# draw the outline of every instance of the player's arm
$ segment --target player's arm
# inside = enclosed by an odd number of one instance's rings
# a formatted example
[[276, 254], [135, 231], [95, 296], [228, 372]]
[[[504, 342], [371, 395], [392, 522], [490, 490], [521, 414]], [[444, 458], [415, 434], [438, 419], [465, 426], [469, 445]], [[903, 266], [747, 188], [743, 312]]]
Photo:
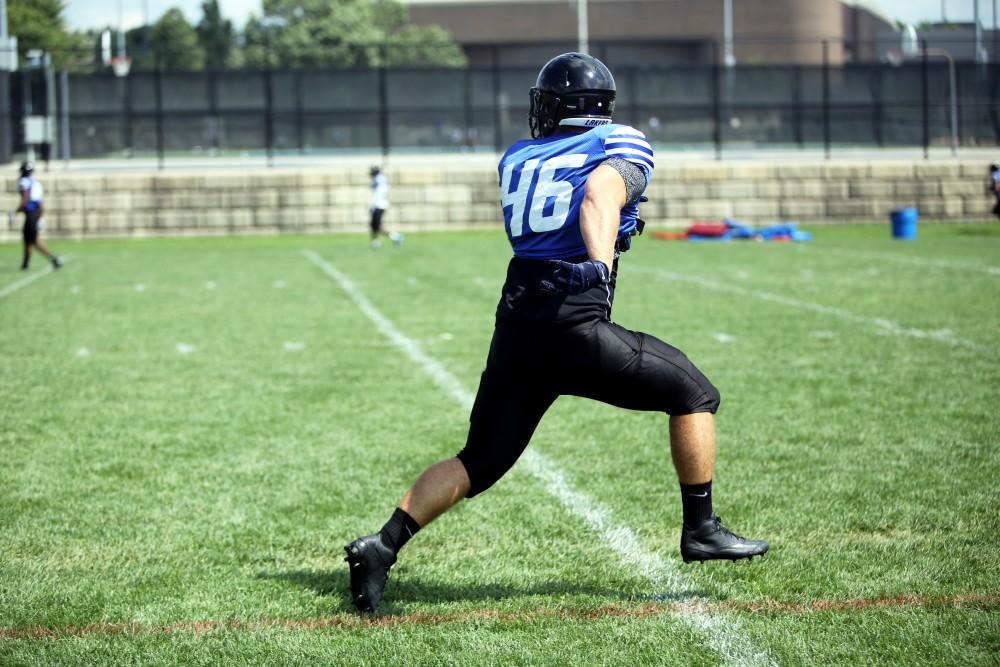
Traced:
[[621, 209], [627, 204], [627, 193], [624, 179], [617, 170], [607, 165], [602, 164], [590, 174], [586, 183], [585, 195], [580, 210], [580, 229], [591, 260], [602, 262], [607, 267], [611, 268], [614, 258], [614, 246], [618, 233]]
[[30, 197], [30, 190], [23, 190], [21, 193], [21, 202], [15, 212], [21, 212], [26, 210], [26, 207]]

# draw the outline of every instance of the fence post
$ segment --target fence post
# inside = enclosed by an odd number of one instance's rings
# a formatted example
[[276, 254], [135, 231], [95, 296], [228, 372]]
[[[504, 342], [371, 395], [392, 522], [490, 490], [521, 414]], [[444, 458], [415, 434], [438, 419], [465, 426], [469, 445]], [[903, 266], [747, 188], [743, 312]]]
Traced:
[[502, 153], [503, 149], [503, 136], [502, 117], [500, 100], [501, 96], [500, 71], [498, 47], [494, 45], [492, 51], [492, 65], [493, 103], [494, 145], [496, 153]]
[[472, 111], [472, 75], [470, 66], [466, 66], [463, 79], [464, 93], [463, 97], [464, 127], [463, 145], [459, 150], [463, 150], [467, 147], [472, 147], [472, 128], [473, 124]]
[[273, 86], [271, 56], [270, 50], [268, 51], [267, 64], [264, 76], [265, 98], [265, 112], [266, 116], [265, 131], [267, 166], [272, 168], [273, 164], [274, 140], [274, 131]]
[[68, 70], [65, 69], [60, 72], [59, 81], [59, 103], [60, 129], [60, 149], [62, 160], [69, 162], [71, 155], [70, 135], [69, 84], [68, 80], [69, 76]]
[[[131, 87], [129, 81], [129, 76], [117, 77], [120, 94], [122, 109], [121, 122], [122, 120], [121, 136], [124, 152], [130, 157], [134, 154], [133, 145], [133, 130], [132, 125], [133, 119], [131, 95]], [[156, 57], [154, 54], [154, 61]]]
[[883, 96], [883, 65], [873, 65], [874, 69], [873, 104], [873, 131], [875, 140], [879, 148], [884, 147], [883, 126], [884, 107]]
[[386, 55], [386, 47], [383, 43], [379, 48], [380, 61], [377, 68], [378, 82], [378, 97], [379, 125], [381, 149], [383, 158], [388, 157], [390, 149], [388, 107], [388, 93]]
[[925, 160], [929, 158], [930, 127], [929, 122], [929, 70], [928, 51], [927, 40], [921, 40], [921, 67], [922, 89], [922, 139], [924, 156]]
[[294, 73], [294, 80], [296, 100], [296, 125], [297, 141], [300, 155], [305, 155], [304, 126], [304, 109], [302, 83], [302, 71], [298, 68]]
[[831, 156], [831, 113], [829, 41], [824, 39], [822, 47], [823, 47], [822, 106], [823, 133], [824, 153], [825, 159], [829, 160]]
[[221, 139], [222, 127], [221, 120], [219, 116], [218, 99], [217, 71], [214, 67], [207, 72], [206, 82], [209, 106], [210, 127], [212, 130], [212, 138], [211, 136], [212, 147], [217, 154], [221, 151], [222, 145]]
[[164, 169], [165, 136], [164, 133], [164, 118], [162, 92], [162, 79], [161, 64], [159, 52], [156, 52], [154, 59], [155, 70], [154, 75], [154, 87], [156, 130], [156, 146], [158, 165], [159, 171]]
[[721, 68], [719, 60], [719, 43], [715, 40], [713, 52], [713, 59], [710, 72], [712, 80], [711, 84], [712, 98], [713, 131], [713, 140], [715, 152], [715, 160], [722, 161], [722, 115], [721, 92]]
[[793, 89], [793, 132], [794, 138], [800, 149], [804, 147], [803, 116], [802, 79], [803, 65], [793, 65], [794, 70]]

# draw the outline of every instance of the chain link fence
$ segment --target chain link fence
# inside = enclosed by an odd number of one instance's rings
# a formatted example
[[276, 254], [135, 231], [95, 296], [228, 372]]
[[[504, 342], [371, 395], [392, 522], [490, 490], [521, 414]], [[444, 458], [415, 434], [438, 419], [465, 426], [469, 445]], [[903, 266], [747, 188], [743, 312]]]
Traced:
[[[106, 67], [83, 72], [23, 71], [9, 75], [9, 108], [0, 110], [11, 124], [15, 154], [26, 150], [22, 128], [27, 99], [32, 113], [53, 117], [52, 158], [156, 156], [162, 161], [177, 156], [386, 154], [501, 150], [527, 133], [528, 88], [534, 83], [537, 67], [496, 66], [273, 69], [181, 72], [155, 68], [118, 78]], [[828, 153], [840, 147], [924, 147], [994, 146], [1000, 143], [1000, 65], [952, 61], [931, 48], [907, 58], [884, 62], [797, 64], [631, 64], [610, 62], [618, 85], [616, 120], [640, 128], [659, 149], [713, 148], [720, 157], [727, 148], [824, 148]]]

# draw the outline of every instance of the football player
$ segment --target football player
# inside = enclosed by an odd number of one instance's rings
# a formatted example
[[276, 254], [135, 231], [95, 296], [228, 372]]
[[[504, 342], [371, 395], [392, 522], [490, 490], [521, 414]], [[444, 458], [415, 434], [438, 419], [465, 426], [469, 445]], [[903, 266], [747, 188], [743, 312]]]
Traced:
[[380, 245], [379, 235], [387, 235], [396, 246], [401, 245], [403, 238], [402, 234], [384, 230], [382, 226], [382, 219], [389, 206], [388, 194], [389, 188], [388, 179], [379, 166], [373, 165], [370, 169], [372, 195], [369, 204], [371, 239], [371, 247], [376, 250]]
[[1000, 218], [1000, 164], [995, 163], [991, 163], [989, 168], [990, 174], [988, 185], [989, 192], [994, 195], [995, 202], [992, 210], [993, 214]]
[[33, 176], [34, 168], [32, 162], [23, 162], [20, 166], [19, 172], [18, 191], [21, 198], [16, 212], [24, 212], [25, 218], [24, 225], [22, 229], [23, 247], [23, 259], [21, 269], [26, 271], [29, 267], [33, 246], [49, 259], [55, 269], [61, 268], [62, 264], [61, 260], [51, 252], [39, 238], [40, 228], [40, 223], [44, 210], [42, 201], [43, 193], [43, 187]]
[[513, 255], [497, 309], [495, 330], [472, 411], [466, 445], [455, 457], [433, 464], [414, 482], [380, 532], [357, 539], [346, 547], [352, 602], [360, 612], [375, 612], [398, 552], [416, 532], [461, 500], [484, 492], [505, 474], [522, 454], [542, 416], [559, 395], [581, 396], [628, 409], [667, 413], [671, 456], [679, 479], [683, 510], [680, 550], [684, 562], [750, 558], [768, 551], [768, 542], [746, 539], [729, 531], [713, 511], [712, 482], [715, 453], [714, 415], [721, 399], [717, 390], [681, 351], [650, 335], [626, 329], [610, 320], [620, 255], [642, 229], [637, 209], [654, 167], [654, 151], [640, 130], [611, 122], [617, 89], [610, 70], [594, 56], [569, 52], [552, 59], [541, 70], [530, 93], [529, 127], [533, 138], [517, 142], [506, 151], [499, 164], [501, 206]]

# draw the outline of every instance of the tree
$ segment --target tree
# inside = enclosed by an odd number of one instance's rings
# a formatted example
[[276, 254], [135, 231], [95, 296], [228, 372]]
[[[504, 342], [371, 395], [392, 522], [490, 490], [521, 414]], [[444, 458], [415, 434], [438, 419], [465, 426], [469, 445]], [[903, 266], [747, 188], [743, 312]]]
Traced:
[[66, 6], [62, 0], [8, 0], [8, 33], [18, 38], [19, 55], [23, 58], [28, 50], [39, 49], [49, 52], [57, 69], [76, 60], [79, 55], [75, 50], [80, 44], [66, 29], [61, 15]]
[[232, 22], [223, 18], [219, 7], [218, 0], [205, 0], [202, 4], [202, 10], [203, 16], [196, 29], [199, 43], [204, 51], [206, 66], [211, 69], [221, 69], [231, 64], [231, 56], [235, 43], [235, 34]]
[[194, 27], [189, 24], [179, 8], [171, 8], [150, 27], [148, 41], [150, 49], [163, 69], [188, 71], [204, 69], [205, 54], [198, 40], [198, 35]]
[[245, 29], [244, 57], [247, 64], [254, 67], [271, 66], [323, 67], [376, 66], [387, 64], [431, 64], [464, 65], [464, 55], [445, 30], [438, 27], [412, 26], [406, 8], [396, 0], [341, 0], [335, 4], [327, 0], [263, 0], [264, 18], [251, 17]]

